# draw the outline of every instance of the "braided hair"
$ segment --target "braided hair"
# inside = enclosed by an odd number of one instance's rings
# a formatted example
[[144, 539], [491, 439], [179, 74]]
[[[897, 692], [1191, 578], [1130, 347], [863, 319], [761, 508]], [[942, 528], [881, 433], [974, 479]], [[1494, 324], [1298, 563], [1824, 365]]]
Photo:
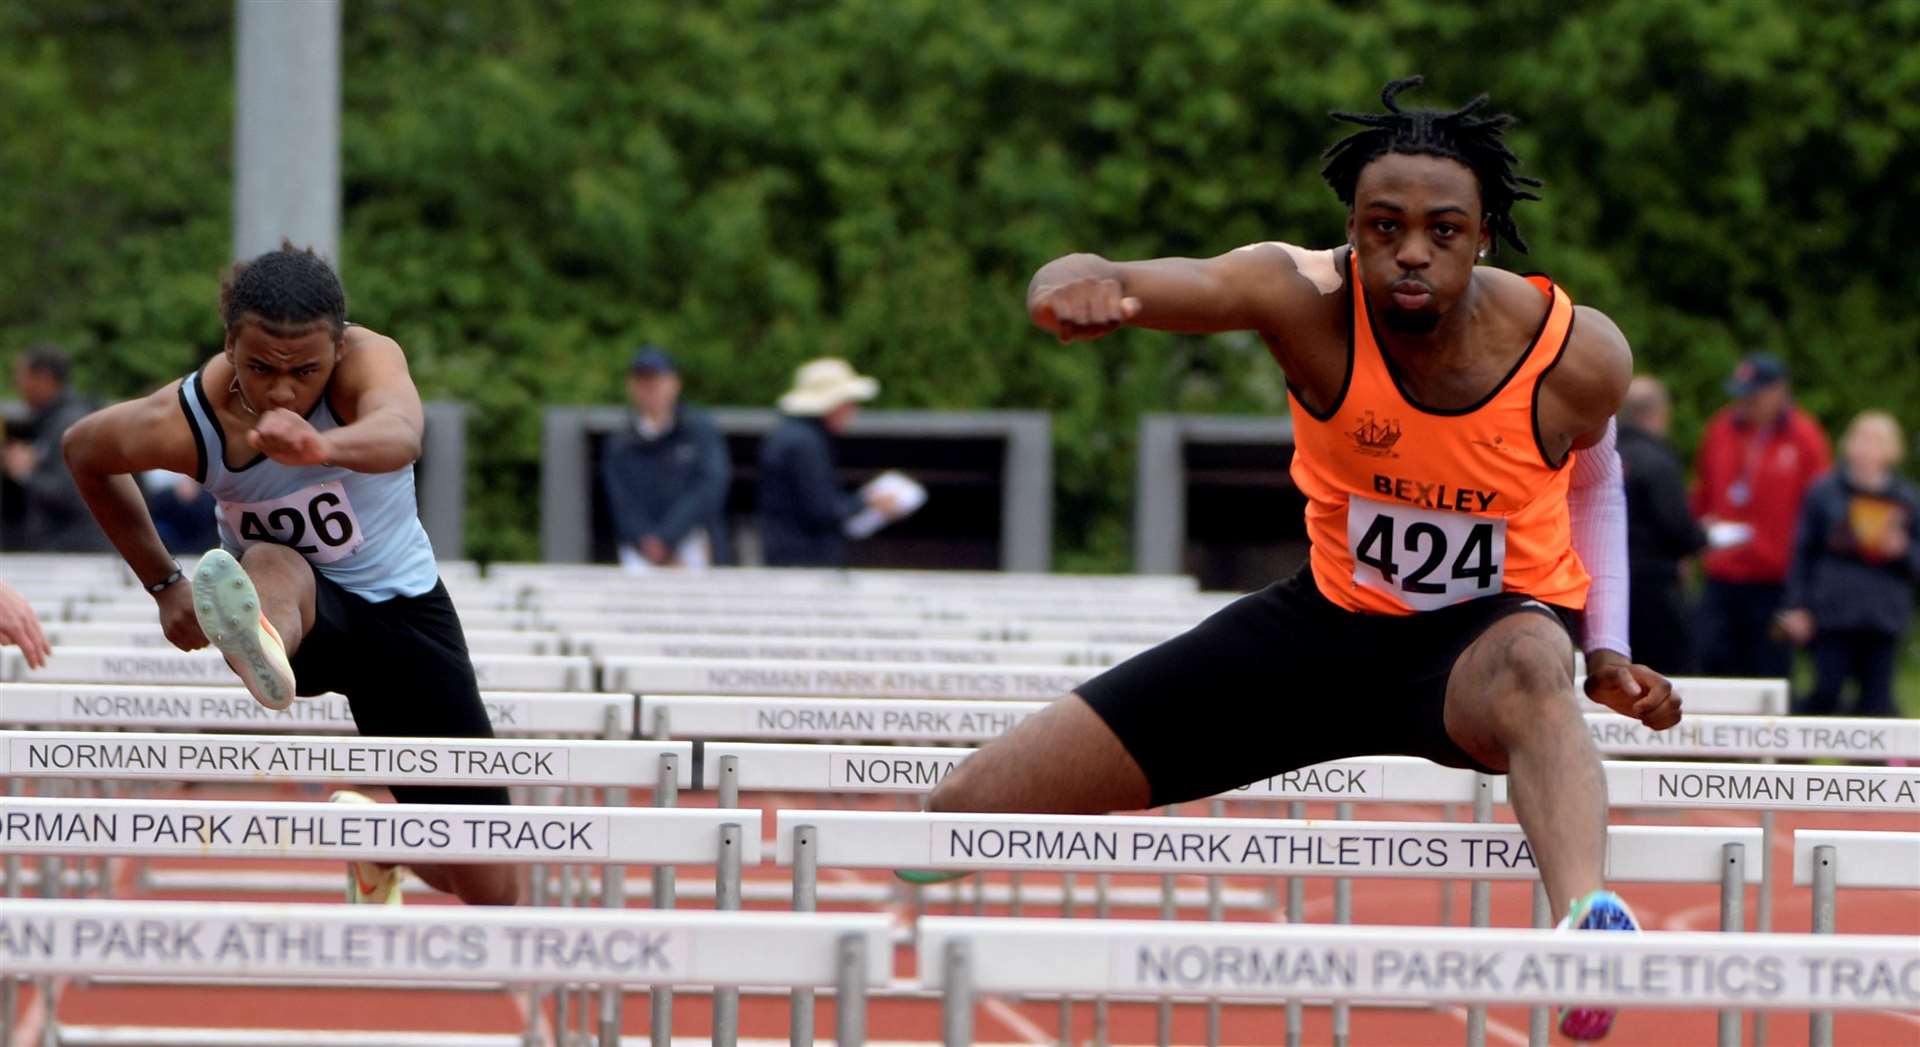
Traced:
[[1345, 206], [1352, 207], [1361, 170], [1374, 160], [1389, 153], [1435, 156], [1456, 161], [1471, 170], [1478, 181], [1493, 251], [1502, 237], [1523, 253], [1528, 249], [1510, 212], [1514, 203], [1540, 199], [1528, 188], [1541, 186], [1541, 181], [1516, 173], [1518, 158], [1503, 141], [1503, 133], [1515, 120], [1510, 114], [1477, 115], [1490, 100], [1484, 93], [1450, 113], [1430, 109], [1401, 110], [1396, 103], [1397, 95], [1424, 82], [1418, 75], [1389, 82], [1381, 94], [1387, 113], [1330, 112], [1331, 118], [1365, 128], [1333, 144], [1324, 154], [1323, 176]]

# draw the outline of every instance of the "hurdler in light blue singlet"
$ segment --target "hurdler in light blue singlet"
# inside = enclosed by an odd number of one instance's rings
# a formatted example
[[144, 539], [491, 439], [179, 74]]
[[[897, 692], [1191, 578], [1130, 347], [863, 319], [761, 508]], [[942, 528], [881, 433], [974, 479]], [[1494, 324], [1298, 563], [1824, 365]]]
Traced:
[[[201, 482], [218, 502], [218, 527], [223, 547], [237, 557], [249, 546], [267, 541], [300, 551], [317, 573], [372, 603], [429, 592], [438, 582], [438, 571], [428, 535], [419, 520], [412, 467], [373, 475], [335, 467], [282, 465], [256, 453], [243, 467], [228, 466], [225, 436], [203, 386], [203, 370], [185, 376], [178, 392], [203, 462]], [[323, 433], [342, 425], [324, 395], [306, 420]]]

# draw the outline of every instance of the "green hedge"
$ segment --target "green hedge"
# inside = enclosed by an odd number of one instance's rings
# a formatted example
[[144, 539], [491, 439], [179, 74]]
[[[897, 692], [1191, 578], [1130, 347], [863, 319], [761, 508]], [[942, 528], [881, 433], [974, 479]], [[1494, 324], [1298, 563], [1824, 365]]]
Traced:
[[[669, 344], [685, 362], [692, 397], [711, 403], [769, 403], [797, 361], [839, 352], [884, 379], [886, 407], [1033, 407], [1054, 412], [1058, 445], [1058, 560], [1064, 568], [1125, 568], [1134, 426], [1141, 411], [1279, 411], [1283, 385], [1255, 339], [1129, 334], [1065, 348], [1026, 328], [1023, 286], [1037, 264], [1071, 249], [1121, 256], [1214, 252], [1259, 239], [1335, 242], [1344, 216], [1316, 173], [1332, 107], [1370, 107], [1385, 78], [1423, 71], [1438, 105], [1484, 89], [1524, 119], [1514, 145], [1548, 189], [1521, 217], [1540, 267], [1621, 323], [1642, 363], [1677, 386], [1681, 439], [1690, 438], [1740, 352], [1767, 347], [1792, 359], [1805, 403], [1832, 425], [1863, 405], [1891, 405], [1920, 430], [1920, 275], [1910, 234], [1920, 160], [1920, 3], [1622, 0], [1607, 3], [1055, 0], [720, 0], [702, 5], [596, 0], [451, 5], [357, 0], [346, 5], [343, 270], [357, 318], [402, 340], [425, 393], [475, 406], [470, 548], [482, 558], [535, 557], [540, 406], [618, 397], [620, 360], [641, 339]], [[0, 6], [0, 350], [49, 336], [78, 351], [83, 385], [116, 396], [156, 385], [218, 346], [215, 281], [229, 245], [232, 10], [227, 1], [41, 0]]]

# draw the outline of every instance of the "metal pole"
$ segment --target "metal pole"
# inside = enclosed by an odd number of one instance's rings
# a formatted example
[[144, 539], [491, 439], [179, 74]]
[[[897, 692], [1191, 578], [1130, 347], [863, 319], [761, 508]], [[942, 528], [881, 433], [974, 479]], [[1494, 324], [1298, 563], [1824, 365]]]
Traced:
[[[1761, 812], [1760, 825], [1762, 832], [1760, 861], [1761, 867], [1759, 891], [1756, 900], [1755, 933], [1766, 934], [1772, 931], [1774, 868], [1773, 842], [1775, 837], [1776, 813], [1770, 810]], [[1753, 1047], [1766, 1047], [1769, 1012], [1756, 1009], [1752, 1015]], [[1776, 760], [1768, 758], [1762, 763], [1771, 764]]]
[[725, 808], [739, 808], [739, 761], [737, 756], [727, 755], [722, 758], [719, 772], [718, 795], [719, 806]]
[[[1437, 881], [1439, 888], [1439, 926], [1453, 926], [1455, 906], [1453, 892], [1454, 881], [1444, 878]], [[1445, 821], [1454, 822], [1459, 820], [1458, 804], [1446, 804], [1444, 808]]]
[[[1737, 933], [1744, 930], [1745, 850], [1743, 844], [1731, 842], [1723, 845], [1723, 871], [1721, 887], [1721, 931], [1727, 933]], [[1737, 1007], [1721, 1010], [1718, 1020], [1718, 1047], [1740, 1047], [1742, 1036], [1742, 1013]]]
[[302, 248], [310, 246], [331, 264], [339, 265], [340, 168], [339, 155], [341, 76], [340, 45], [341, 5], [335, 0], [269, 3], [235, 2], [236, 60], [232, 253], [243, 260], [277, 248], [284, 237]]
[[[1831, 844], [1815, 847], [1813, 855], [1813, 896], [1812, 931], [1816, 934], [1834, 934], [1836, 926], [1836, 853]], [[1810, 1047], [1833, 1047], [1833, 1014], [1829, 1011], [1813, 1011], [1810, 1018]]]
[[[600, 1047], [618, 1047], [624, 1019], [624, 988], [617, 984], [610, 983], [602, 987], [599, 1023]], [[616, 913], [625, 909], [624, 887], [625, 867], [620, 865], [608, 865], [602, 868], [601, 901], [603, 909]], [[606, 793], [608, 807], [625, 807], [628, 801], [628, 791], [624, 788], [609, 788]]]
[[[1546, 1006], [1536, 1005], [1529, 1011], [1529, 1047], [1547, 1047], [1550, 1041], [1550, 1012]], [[1532, 894], [1532, 926], [1541, 929], [1551, 926], [1551, 905], [1543, 881], [1535, 880]]]
[[[1094, 1030], [1093, 1040], [1096, 1047], [1107, 1047], [1109, 1040], [1110, 1014], [1108, 998], [1104, 995], [1099, 995], [1094, 998], [1093, 1009]], [[1097, 919], [1106, 920], [1110, 914], [1110, 874], [1100, 872], [1096, 877], [1095, 915]]]
[[[1295, 995], [1287, 999], [1285, 1007], [1285, 1031], [1287, 1047], [1302, 1047], [1304, 1034], [1304, 1010], [1302, 1000]], [[1304, 880], [1295, 874], [1286, 878], [1286, 919], [1289, 924], [1305, 923]], [[1306, 819], [1306, 804], [1300, 800], [1289, 803], [1288, 818], [1298, 821]]]
[[863, 1047], [866, 1037], [866, 941], [860, 934], [847, 934], [839, 941], [835, 1025], [836, 1047]]
[[942, 1018], [943, 1040], [945, 1047], [969, 1047], [973, 1042], [973, 1003], [971, 987], [971, 958], [968, 943], [963, 939], [952, 939], [945, 944], [943, 959], [944, 966]]
[[[1206, 1005], [1206, 1042], [1209, 1047], [1220, 1047], [1222, 1032], [1222, 1006], [1218, 997], [1208, 998]], [[1221, 878], [1216, 875], [1207, 877], [1207, 921], [1215, 923], [1222, 922], [1224, 918], [1224, 902]], [[1216, 798], [1209, 803], [1209, 815], [1217, 819], [1225, 816], [1225, 802]]]
[[[540, 1047], [547, 1041], [542, 1028], [544, 1001], [547, 992], [540, 985], [532, 985], [527, 988], [527, 1026], [524, 1032], [524, 1047]], [[535, 908], [543, 907], [547, 904], [548, 886], [547, 866], [542, 863], [535, 863], [530, 866], [529, 904]], [[545, 794], [544, 788], [527, 789], [526, 801], [537, 806]]]
[[[1470, 887], [1470, 924], [1477, 929], [1489, 926], [1490, 910], [1490, 884], [1484, 880], [1475, 880]], [[1467, 1025], [1467, 1044], [1471, 1047], [1485, 1047], [1487, 1012], [1485, 1004], [1474, 1004], [1469, 1007]], [[1490, 822], [1492, 813], [1491, 778], [1477, 773], [1473, 817], [1476, 823]]]
[[[793, 907], [796, 912], [814, 912], [817, 906], [817, 830], [808, 824], [794, 829]], [[790, 995], [790, 1044], [800, 1047], [811, 1047], [814, 1041], [815, 993], [811, 988], [795, 987]]]
[[[1071, 997], [1063, 995], [1059, 1002], [1059, 1041], [1062, 1047], [1069, 1047], [1073, 1043], [1072, 1034], [1072, 1012], [1073, 1002]], [[1075, 917], [1076, 903], [1076, 876], [1072, 873], [1064, 873], [1061, 879], [1062, 889], [1062, 917], [1069, 919]]]
[[[650, 992], [650, 1037], [653, 1047], [671, 1047], [673, 996], [670, 986], [656, 985]], [[677, 805], [677, 755], [669, 753], [661, 755], [655, 799], [657, 807], [669, 808]], [[652, 873], [652, 888], [655, 908], [669, 910], [675, 908], [675, 869], [670, 865], [654, 866]]]
[[[738, 911], [741, 906], [741, 828], [735, 824], [721, 827], [719, 856], [716, 868], [716, 886], [715, 909], [722, 911]], [[715, 986], [713, 1004], [714, 1043], [722, 1047], [735, 1047], [739, 1033], [739, 988], [735, 986]]]
[[[1350, 1006], [1345, 999], [1334, 1001], [1332, 1017], [1332, 1047], [1348, 1047], [1350, 1036]], [[1351, 921], [1351, 879], [1341, 876], [1334, 883], [1334, 924], [1347, 926]], [[1352, 821], [1353, 809], [1351, 802], [1336, 803], [1336, 821]]]

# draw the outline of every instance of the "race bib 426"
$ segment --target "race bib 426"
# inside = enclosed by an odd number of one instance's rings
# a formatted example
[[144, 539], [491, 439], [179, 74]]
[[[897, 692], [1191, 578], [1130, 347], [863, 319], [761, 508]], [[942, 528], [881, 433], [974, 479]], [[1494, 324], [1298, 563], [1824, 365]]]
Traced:
[[220, 502], [219, 507], [230, 529], [243, 548], [264, 542], [290, 547], [315, 563], [332, 563], [352, 555], [365, 537], [342, 484], [336, 481], [311, 486], [274, 500], [251, 503]]
[[1506, 544], [1506, 519], [1423, 509], [1351, 496], [1348, 509], [1348, 542], [1354, 565], [1354, 579], [1359, 585], [1389, 593], [1414, 610], [1432, 610], [1503, 591]]

